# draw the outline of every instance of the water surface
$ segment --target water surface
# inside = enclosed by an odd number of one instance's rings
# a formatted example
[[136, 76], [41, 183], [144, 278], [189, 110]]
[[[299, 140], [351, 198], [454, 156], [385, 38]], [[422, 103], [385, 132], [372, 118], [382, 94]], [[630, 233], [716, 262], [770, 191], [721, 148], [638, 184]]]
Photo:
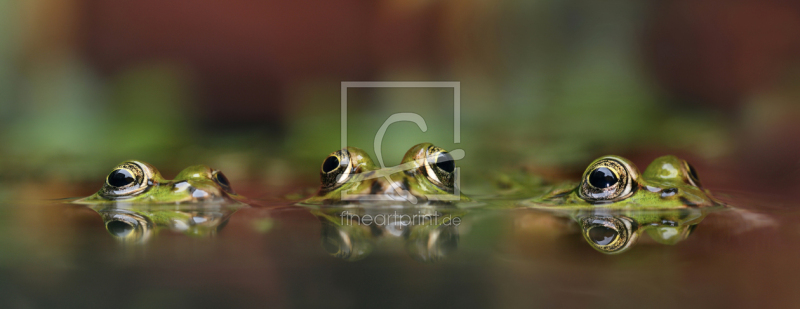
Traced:
[[[675, 307], [690, 304], [705, 307], [787, 307], [799, 303], [800, 269], [795, 265], [800, 259], [800, 214], [788, 203], [768, 203], [758, 199], [742, 199], [736, 210], [710, 212], [694, 225], [689, 236], [672, 244], [662, 244], [643, 233], [629, 248], [618, 254], [606, 254], [591, 247], [576, 220], [557, 214], [528, 209], [492, 209], [492, 202], [471, 208], [390, 206], [330, 209], [293, 206], [289, 201], [264, 201], [258, 207], [198, 206], [161, 206], [153, 211], [180, 212], [183, 219], [152, 221], [149, 227], [130, 227], [110, 221], [131, 212], [123, 208], [94, 208], [55, 201], [4, 201], [0, 207], [0, 304], [4, 307], [90, 307], [105, 304], [123, 308], [162, 306], [186, 307], [199, 306], [333, 307], [337, 308], [478, 307], [510, 308], [567, 305], [609, 308], [621, 306]], [[387, 220], [390, 215], [416, 215], [429, 221]], [[344, 224], [349, 220], [371, 214], [372, 224]]]

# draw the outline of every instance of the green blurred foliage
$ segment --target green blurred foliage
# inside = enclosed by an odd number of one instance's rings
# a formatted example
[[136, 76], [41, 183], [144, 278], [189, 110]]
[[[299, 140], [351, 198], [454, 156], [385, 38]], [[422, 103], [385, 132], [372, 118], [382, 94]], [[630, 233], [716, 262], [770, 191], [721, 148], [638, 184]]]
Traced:
[[[348, 145], [362, 148], [374, 155], [374, 140], [377, 130], [392, 113], [413, 112], [423, 117], [429, 130], [422, 132], [415, 124], [407, 122], [390, 125], [380, 148], [386, 166], [396, 165], [407, 149], [420, 142], [431, 142], [446, 149], [464, 149], [467, 157], [458, 165], [481, 172], [499, 166], [532, 165], [581, 166], [601, 153], [621, 153], [651, 147], [662, 149], [680, 149], [713, 159], [730, 151], [730, 125], [725, 117], [702, 109], [676, 109], [652, 82], [640, 63], [638, 31], [643, 27], [646, 5], [633, 1], [616, 1], [609, 3], [545, 1], [508, 1], [496, 12], [485, 12], [496, 33], [479, 33], [478, 43], [486, 48], [477, 58], [455, 57], [444, 70], [416, 64], [408, 68], [386, 68], [376, 74], [376, 80], [461, 81], [461, 143], [453, 143], [453, 92], [448, 89], [350, 89], [347, 113]], [[12, 2], [0, 2], [0, 24], [0, 123], [1, 156], [13, 164], [0, 164], [0, 177], [45, 178], [86, 181], [96, 180], [120, 160], [142, 159], [172, 173], [189, 164], [205, 163], [225, 170], [231, 179], [260, 179], [275, 185], [294, 179], [314, 179], [325, 156], [341, 147], [340, 93], [332, 91], [341, 82], [336, 76], [296, 81], [289, 85], [284, 129], [278, 137], [253, 130], [208, 131], [197, 117], [198, 90], [190, 69], [165, 59], [145, 62], [109, 76], [101, 76], [69, 47], [62, 51], [22, 57], [20, 39], [13, 25], [19, 25]]]

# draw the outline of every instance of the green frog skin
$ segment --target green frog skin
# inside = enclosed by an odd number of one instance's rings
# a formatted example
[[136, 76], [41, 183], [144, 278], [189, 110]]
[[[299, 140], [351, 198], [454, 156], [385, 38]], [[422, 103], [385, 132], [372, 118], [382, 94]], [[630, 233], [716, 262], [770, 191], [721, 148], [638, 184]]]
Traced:
[[88, 197], [74, 201], [74, 203], [87, 204], [120, 203], [143, 204], [174, 204], [200, 202], [215, 202], [240, 201], [244, 199], [233, 191], [228, 180], [222, 172], [210, 168], [204, 165], [197, 165], [186, 168], [177, 175], [174, 180], [168, 180], [162, 177], [159, 171], [149, 164], [139, 161], [126, 161], [116, 166], [108, 175], [102, 188], [96, 193]]
[[657, 158], [641, 174], [629, 160], [616, 156], [605, 156], [593, 161], [585, 171], [580, 184], [566, 183], [549, 188], [545, 193], [524, 201], [521, 205], [526, 207], [552, 209], [557, 208], [568, 209], [579, 208], [590, 209], [600, 207], [610, 209], [667, 209], [725, 207], [715, 200], [707, 190], [703, 189], [694, 168], [685, 161], [671, 155]]
[[377, 167], [371, 159], [363, 150], [353, 147], [348, 147], [332, 153], [324, 160], [320, 170], [321, 186], [317, 194], [305, 200], [304, 204], [351, 204], [363, 201], [407, 201], [414, 203], [421, 201], [465, 201], [469, 199], [456, 193], [456, 167], [452, 156], [446, 151], [429, 143], [422, 143], [413, 147], [406, 153], [399, 166], [381, 169]]

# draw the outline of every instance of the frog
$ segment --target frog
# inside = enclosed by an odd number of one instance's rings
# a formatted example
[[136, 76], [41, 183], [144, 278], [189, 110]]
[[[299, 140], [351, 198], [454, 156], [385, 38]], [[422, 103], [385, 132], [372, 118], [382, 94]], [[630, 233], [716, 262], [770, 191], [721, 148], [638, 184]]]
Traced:
[[419, 202], [437, 201], [443, 203], [458, 201], [469, 201], [469, 198], [461, 194], [457, 182], [457, 171], [454, 158], [449, 152], [430, 143], [420, 143], [410, 148], [405, 154], [399, 166], [384, 168], [378, 168], [366, 152], [358, 147], [346, 147], [332, 153], [323, 160], [320, 170], [321, 186], [316, 194], [304, 200], [301, 204], [355, 204], [367, 201], [409, 202], [415, 204]]
[[[533, 197], [521, 200], [519, 206], [547, 211], [559, 217], [569, 218], [578, 224], [587, 243], [598, 251], [608, 254], [617, 254], [628, 251], [642, 233], [648, 234], [651, 239], [659, 243], [673, 245], [687, 238], [709, 212], [730, 208], [715, 198], [710, 191], [703, 187], [696, 170], [689, 162], [672, 155], [655, 158], [641, 174], [633, 163], [621, 156], [607, 155], [592, 161], [585, 170], [579, 183], [567, 182], [551, 185], [534, 186], [527, 192], [536, 192]], [[519, 181], [505, 187], [520, 188]], [[543, 183], [538, 181], [529, 183]]]
[[328, 207], [310, 211], [319, 219], [321, 226], [321, 243], [324, 250], [331, 256], [347, 261], [358, 261], [367, 257], [383, 242], [399, 238], [403, 243], [406, 253], [414, 260], [425, 263], [434, 263], [445, 259], [458, 249], [459, 235], [458, 229], [465, 212], [456, 208], [432, 208], [418, 205], [410, 207], [377, 208], [371, 207]]
[[104, 222], [105, 229], [113, 238], [127, 244], [143, 244], [148, 242], [161, 230], [165, 229], [195, 237], [213, 237], [225, 226], [231, 216], [237, 211], [242, 208], [241, 205], [207, 204], [200, 205], [184, 204], [175, 206], [160, 204], [135, 204], [131, 205], [109, 204], [94, 204], [89, 207], [100, 215]]
[[204, 165], [196, 165], [185, 168], [172, 180], [165, 179], [157, 169], [146, 162], [134, 160], [128, 160], [119, 164], [107, 175], [103, 187], [93, 195], [73, 201], [73, 203], [84, 204], [118, 204], [122, 203], [139, 204], [170, 204], [193, 203], [241, 202], [246, 199], [234, 192], [227, 177], [220, 171]]
[[523, 201], [522, 204], [527, 207], [547, 209], [591, 209], [599, 207], [609, 209], [670, 209], [693, 208], [722, 208], [726, 206], [715, 198], [708, 190], [704, 189], [693, 166], [686, 161], [672, 155], [667, 155], [654, 159], [641, 174], [632, 162], [620, 156], [608, 155], [599, 158], [590, 163], [584, 172], [579, 183], [568, 182], [546, 187], [542, 193]]

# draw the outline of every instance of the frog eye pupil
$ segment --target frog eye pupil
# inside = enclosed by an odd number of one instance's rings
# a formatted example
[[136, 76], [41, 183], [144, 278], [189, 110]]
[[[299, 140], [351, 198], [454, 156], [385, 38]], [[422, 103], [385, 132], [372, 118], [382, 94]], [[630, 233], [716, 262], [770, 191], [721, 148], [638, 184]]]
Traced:
[[323, 162], [322, 171], [325, 173], [329, 173], [335, 170], [335, 169], [339, 167], [340, 163], [339, 159], [335, 156], [330, 156]]
[[126, 222], [122, 221], [112, 221], [107, 224], [107, 229], [112, 235], [121, 237], [126, 236], [131, 233], [134, 227], [130, 224]]
[[229, 180], [227, 178], [222, 172], [217, 172], [215, 176], [218, 183], [223, 186], [228, 187], [230, 186]]
[[618, 182], [618, 179], [613, 172], [609, 169], [605, 167], [601, 167], [594, 170], [589, 176], [588, 180], [589, 184], [597, 188], [606, 188], [610, 187], [614, 185]]
[[618, 237], [618, 232], [608, 227], [603, 226], [599, 226], [593, 228], [588, 231], [588, 235], [591, 240], [595, 243], [599, 245], [604, 246], [608, 245], [614, 241]]
[[435, 165], [440, 169], [448, 173], [453, 173], [455, 170], [455, 165], [453, 157], [447, 152], [440, 152], [437, 157]]
[[125, 169], [119, 169], [112, 171], [109, 175], [107, 180], [109, 185], [116, 187], [123, 187], [132, 184], [135, 180], [133, 174], [129, 171]]

